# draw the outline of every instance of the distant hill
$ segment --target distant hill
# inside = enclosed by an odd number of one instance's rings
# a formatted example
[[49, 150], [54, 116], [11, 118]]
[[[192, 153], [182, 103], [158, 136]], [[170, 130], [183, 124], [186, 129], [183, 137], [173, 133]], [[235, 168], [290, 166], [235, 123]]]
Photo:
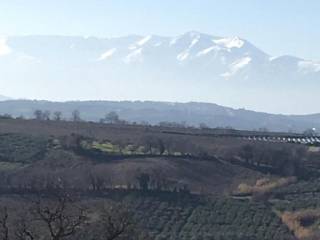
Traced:
[[8, 100], [10, 101], [0, 102], [0, 114], [8, 114], [17, 117], [22, 115], [27, 118], [32, 118], [35, 110], [61, 111], [64, 118], [69, 119], [73, 110], [79, 110], [82, 118], [89, 121], [98, 121], [111, 111], [117, 112], [120, 118], [132, 122], [147, 122], [151, 124], [157, 124], [161, 122], [176, 122], [180, 123], [184, 122], [188, 125], [197, 126], [202, 123], [210, 127], [229, 127], [246, 130], [257, 130], [263, 128], [273, 131], [280, 131], [285, 132], [289, 131], [298, 132], [302, 132], [308, 129], [313, 128], [320, 129], [320, 114], [306, 115], [280, 115], [257, 112], [241, 109], [235, 109], [208, 103], [194, 103], [196, 102], [184, 103], [156, 102], [146, 101], [147, 102], [137, 101], [133, 102], [127, 101], [113, 102], [115, 101], [88, 101], [66, 102], [33, 101], [29, 100]]
[[2, 95], [0, 95], [0, 101], [3, 101], [10, 100], [10, 98]]

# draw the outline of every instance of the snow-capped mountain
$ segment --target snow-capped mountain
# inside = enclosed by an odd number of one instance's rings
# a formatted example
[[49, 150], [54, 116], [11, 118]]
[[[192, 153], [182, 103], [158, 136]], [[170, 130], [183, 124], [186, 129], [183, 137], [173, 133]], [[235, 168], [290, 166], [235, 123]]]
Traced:
[[192, 101], [213, 102], [234, 107], [244, 107], [262, 111], [289, 113], [301, 113], [320, 112], [320, 106], [313, 103], [320, 101], [318, 91], [320, 84], [320, 62], [311, 61], [289, 56], [272, 57], [249, 42], [239, 37], [218, 37], [196, 32], [190, 32], [176, 37], [146, 36], [132, 36], [100, 39], [92, 37], [34, 36], [0, 38], [0, 93], [16, 97], [58, 100], [81, 99], [140, 99], [174, 101]]

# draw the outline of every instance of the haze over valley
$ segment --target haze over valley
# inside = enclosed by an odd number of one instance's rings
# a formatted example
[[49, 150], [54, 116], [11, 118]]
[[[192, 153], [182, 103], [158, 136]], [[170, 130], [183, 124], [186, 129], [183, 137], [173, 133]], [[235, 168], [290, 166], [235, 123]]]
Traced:
[[0, 240], [320, 240], [320, 30], [320, 0], [242, 0], [132, 1], [110, 0], [55, 0], [0, 0]]
[[145, 100], [179, 102], [209, 102], [235, 108], [244, 108], [263, 112], [288, 114], [303, 114], [320, 112], [320, 107], [314, 103], [319, 101], [318, 87], [320, 76], [320, 62], [307, 60], [292, 56], [271, 56], [248, 41], [239, 37], [219, 37], [193, 31], [173, 37], [167, 37], [152, 35], [146, 36], [130, 35], [125, 37], [109, 38], [52, 36], [21, 36], [1, 38], [0, 45], [0, 75], [2, 79], [6, 79], [6, 84], [2, 86], [0, 94], [6, 95], [14, 98], [20, 98], [63, 101], [68, 100]]

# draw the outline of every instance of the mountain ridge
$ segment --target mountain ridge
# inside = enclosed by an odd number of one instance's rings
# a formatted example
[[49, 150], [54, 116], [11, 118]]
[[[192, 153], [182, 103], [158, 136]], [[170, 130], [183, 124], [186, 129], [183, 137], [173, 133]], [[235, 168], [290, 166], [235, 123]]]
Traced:
[[0, 101], [3, 101], [12, 100], [12, 99], [6, 96], [0, 95]]
[[74, 110], [79, 110], [82, 118], [88, 121], [98, 121], [105, 116], [108, 112], [115, 111], [123, 119], [132, 122], [147, 122], [151, 124], [158, 124], [161, 122], [175, 122], [179, 123], [184, 122], [188, 125], [197, 126], [204, 124], [210, 127], [230, 127], [242, 130], [250, 130], [267, 129], [271, 131], [290, 132], [303, 132], [308, 129], [316, 128], [318, 131], [320, 128], [320, 114], [302, 115], [294, 115], [272, 114], [242, 109], [235, 109], [211, 103], [201, 103], [195, 102], [183, 103], [173, 102], [135, 101], [83, 101], [61, 102], [56, 102], [32, 100], [9, 100], [11, 101], [0, 102], [0, 114], [9, 114], [16, 117], [23, 116], [27, 118], [34, 118], [33, 112], [38, 109], [44, 111], [48, 110], [52, 113], [56, 111], [60, 111], [65, 119], [70, 119], [71, 115]]
[[114, 38], [43, 36], [7, 37], [0, 40], [0, 74], [5, 82], [0, 90], [4, 94], [18, 98], [60, 100], [110, 99], [114, 100], [125, 99], [149, 99], [155, 101], [171, 101], [186, 102], [190, 101], [205, 102], [214, 102], [236, 108], [244, 107], [265, 112], [284, 113], [305, 113], [320, 112], [320, 107], [309, 103], [320, 101], [320, 97], [316, 90], [319, 86], [320, 72], [320, 62], [307, 60], [290, 56], [273, 57], [258, 48], [247, 40], [237, 37], [219, 37], [193, 31], [174, 37], [163, 37], [155, 35], [142, 36], [134, 35]]

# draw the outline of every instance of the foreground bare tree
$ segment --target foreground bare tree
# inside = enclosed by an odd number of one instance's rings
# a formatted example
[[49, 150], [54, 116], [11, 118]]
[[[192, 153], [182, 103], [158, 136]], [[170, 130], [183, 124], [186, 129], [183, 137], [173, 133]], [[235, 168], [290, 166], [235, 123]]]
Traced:
[[56, 200], [54, 201], [50, 200], [44, 201], [40, 198], [35, 202], [34, 213], [35, 217], [40, 221], [44, 223], [48, 231], [51, 240], [59, 240], [64, 239], [71, 236], [75, 234], [78, 229], [83, 225], [86, 219], [85, 211], [82, 207], [78, 206], [72, 198], [67, 194], [63, 193], [55, 196]]
[[130, 213], [124, 208], [121, 209], [119, 205], [117, 206], [107, 206], [103, 209], [101, 217], [101, 223], [104, 227], [104, 232], [102, 233], [103, 235], [104, 240], [115, 240], [129, 232], [132, 225]]
[[8, 221], [9, 217], [7, 207], [3, 207], [0, 211], [0, 235], [2, 240], [9, 240], [9, 232]]
[[17, 240], [35, 240], [39, 239], [37, 232], [35, 228], [32, 224], [33, 219], [28, 218], [28, 213], [24, 213], [24, 215], [20, 214], [19, 218], [15, 223], [15, 229], [14, 234]]
[[9, 213], [6, 207], [0, 208], [0, 240], [38, 240], [42, 239], [51, 240], [63, 240], [67, 239], [72, 240], [132, 240], [150, 239], [146, 233], [137, 229], [133, 222], [133, 218], [130, 211], [124, 205], [111, 202], [103, 202], [103, 207], [97, 208], [91, 208], [91, 213], [79, 205], [75, 200], [65, 193], [59, 195], [49, 196], [41, 196], [36, 201], [32, 200], [17, 211], [12, 208]]

